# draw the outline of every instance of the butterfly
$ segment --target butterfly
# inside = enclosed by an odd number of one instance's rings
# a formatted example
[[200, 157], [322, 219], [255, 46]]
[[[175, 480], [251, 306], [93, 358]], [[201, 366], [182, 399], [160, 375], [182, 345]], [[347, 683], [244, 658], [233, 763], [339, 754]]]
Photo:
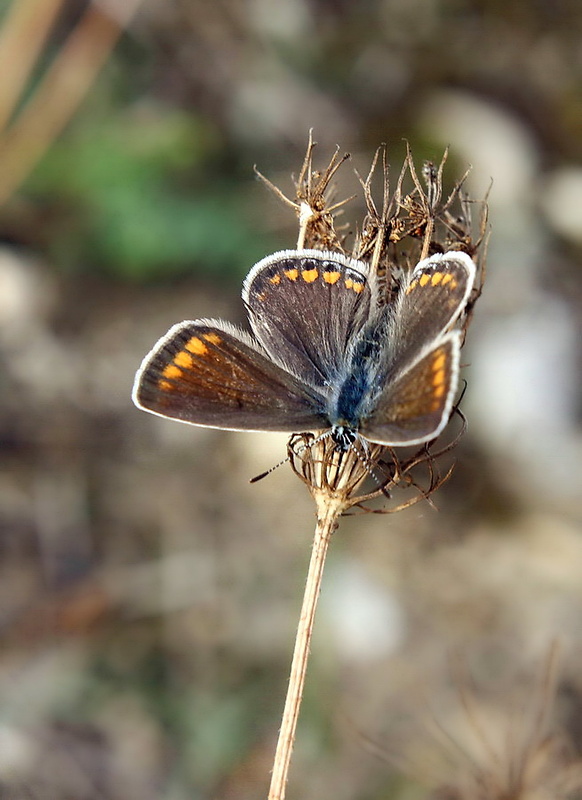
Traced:
[[360, 437], [373, 443], [395, 446], [416, 445], [437, 437], [449, 419], [458, 385], [461, 333], [455, 326], [465, 309], [475, 280], [476, 266], [466, 253], [454, 251], [422, 259], [402, 281], [394, 300], [385, 302], [377, 275], [366, 263], [339, 253], [305, 249], [279, 251], [257, 262], [243, 283], [242, 297], [248, 313], [250, 334], [223, 320], [202, 319], [175, 324], [143, 360], [135, 378], [133, 401], [144, 411], [195, 425], [239, 431], [320, 432], [331, 436], [339, 450], [346, 450]]

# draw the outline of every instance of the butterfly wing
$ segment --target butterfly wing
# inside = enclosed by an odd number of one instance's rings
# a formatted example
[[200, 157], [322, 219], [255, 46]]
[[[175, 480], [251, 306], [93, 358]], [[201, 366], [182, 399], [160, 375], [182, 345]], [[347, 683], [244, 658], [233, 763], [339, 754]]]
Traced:
[[185, 321], [173, 327], [154, 347], [144, 360], [136, 376], [133, 394], [134, 401], [138, 407], [155, 414], [193, 424], [221, 429], [290, 432], [322, 429], [330, 425], [319, 410], [324, 405], [321, 397], [263, 355], [249, 337], [232, 326], [217, 320]]
[[460, 344], [460, 333], [455, 331], [444, 336], [437, 345], [424, 354], [394, 380], [387, 383], [372, 413], [360, 423], [359, 433], [370, 441], [388, 445], [399, 446], [419, 444], [435, 437], [441, 432], [449, 418], [458, 384]]
[[458, 383], [461, 337], [458, 331], [446, 333], [453, 326], [466, 306], [475, 278], [475, 265], [468, 255], [461, 252], [450, 252], [432, 256], [419, 262], [402, 288], [388, 323], [384, 386], [369, 415], [361, 422], [360, 433], [371, 441], [392, 445], [407, 445], [418, 444], [436, 437], [445, 426], [450, 415]]
[[395, 376], [410, 363], [417, 359], [428, 343], [439, 339], [444, 332], [450, 329], [464, 309], [472, 289], [475, 277], [475, 266], [471, 258], [464, 253], [456, 251], [432, 256], [419, 262], [412, 272], [408, 281], [402, 288], [393, 313], [389, 332], [391, 361], [391, 375]]
[[243, 286], [243, 299], [248, 309], [251, 326], [255, 336], [274, 360], [305, 383], [327, 394], [327, 387], [335, 382], [345, 365], [345, 355], [347, 344], [368, 318], [374, 299], [374, 291], [369, 279], [367, 265], [337, 253], [308, 250], [296, 251], [282, 251], [262, 260], [251, 270]]

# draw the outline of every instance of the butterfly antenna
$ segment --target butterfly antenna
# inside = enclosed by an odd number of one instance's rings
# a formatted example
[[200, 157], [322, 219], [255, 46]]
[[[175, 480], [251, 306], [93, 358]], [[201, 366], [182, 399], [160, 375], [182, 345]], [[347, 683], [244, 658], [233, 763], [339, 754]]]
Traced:
[[[350, 446], [358, 459], [371, 478], [376, 484], [379, 490], [388, 498], [391, 497], [386, 489], [386, 483], [385, 479], [389, 477], [382, 472], [382, 478], [379, 477], [375, 469], [378, 465], [370, 460], [368, 450], [368, 441], [359, 436], [358, 439], [351, 443]], [[355, 445], [357, 440], [359, 447]]]
[[297, 455], [301, 455], [301, 453], [308, 449], [310, 449], [315, 445], [327, 438], [331, 436], [332, 432], [331, 430], [325, 431], [308, 443], [302, 445], [295, 451]]
[[288, 455], [287, 457], [271, 467], [265, 471], [250, 479], [248, 483], [255, 483], [263, 479], [290, 460]]
[[[252, 483], [258, 482], [269, 475], [284, 464], [290, 462], [290, 456], [288, 456], [267, 470], [252, 478], [249, 482]], [[302, 452], [316, 444], [325, 438], [331, 435], [331, 431], [327, 431], [321, 434], [308, 444], [303, 445], [297, 449], [297, 455], [300, 455]]]

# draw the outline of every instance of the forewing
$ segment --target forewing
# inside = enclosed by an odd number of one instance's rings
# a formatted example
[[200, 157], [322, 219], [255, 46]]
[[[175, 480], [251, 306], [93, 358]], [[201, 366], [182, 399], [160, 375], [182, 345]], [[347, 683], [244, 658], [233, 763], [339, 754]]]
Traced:
[[475, 265], [469, 256], [461, 252], [450, 252], [445, 254], [438, 254], [419, 262], [411, 274], [408, 283], [403, 286], [392, 316], [390, 353], [392, 360], [392, 374], [396, 375], [400, 368], [404, 368], [446, 331], [450, 329], [466, 306], [473, 285], [475, 274]]
[[298, 380], [273, 363], [254, 346], [250, 338], [225, 323], [211, 319], [176, 324], [155, 346], [143, 362], [136, 376], [133, 397], [137, 406], [152, 413], [197, 425], [224, 429], [293, 432], [324, 429], [329, 424], [319, 410], [323, 405], [322, 399]]
[[360, 423], [359, 433], [370, 441], [390, 445], [405, 445], [418, 444], [436, 437], [442, 430], [449, 419], [458, 382], [460, 343], [460, 333], [452, 332], [444, 336], [438, 345], [417, 360], [413, 365], [385, 387], [371, 415]]
[[248, 309], [253, 333], [274, 360], [310, 386], [327, 391], [326, 387], [335, 382], [345, 366], [346, 348], [354, 333], [359, 331], [368, 318], [373, 297], [366, 265], [337, 253], [303, 250], [276, 253], [260, 262], [249, 273], [243, 288], [243, 299]]

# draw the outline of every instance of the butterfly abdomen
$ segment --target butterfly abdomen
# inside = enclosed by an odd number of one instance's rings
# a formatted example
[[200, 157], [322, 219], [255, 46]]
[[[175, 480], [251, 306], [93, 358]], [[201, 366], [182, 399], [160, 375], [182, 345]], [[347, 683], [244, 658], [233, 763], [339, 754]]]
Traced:
[[369, 409], [370, 402], [374, 395], [377, 382], [380, 340], [383, 333], [377, 327], [375, 331], [370, 330], [365, 333], [355, 346], [343, 381], [341, 382], [331, 417], [332, 424], [343, 425], [357, 429], [360, 421]]
[[337, 400], [332, 420], [333, 424], [341, 424], [356, 428], [361, 415], [361, 410], [362, 402], [366, 396], [370, 385], [369, 378], [365, 370], [358, 369], [353, 371], [344, 382], [341, 387]]

